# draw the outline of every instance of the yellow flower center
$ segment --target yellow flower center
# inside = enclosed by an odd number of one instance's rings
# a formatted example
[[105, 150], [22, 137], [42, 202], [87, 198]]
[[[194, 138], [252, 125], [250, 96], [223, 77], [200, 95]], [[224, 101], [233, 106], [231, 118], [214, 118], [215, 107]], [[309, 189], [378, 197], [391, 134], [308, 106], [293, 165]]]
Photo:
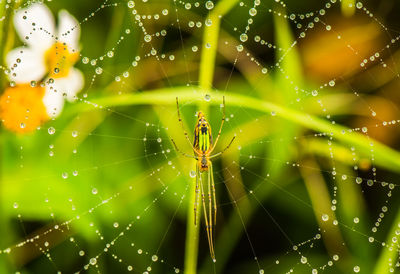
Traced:
[[46, 108], [43, 103], [43, 97], [45, 93], [45, 88], [40, 86], [32, 87], [27, 84], [22, 84], [14, 87], [7, 88], [0, 98], [0, 117], [3, 123], [4, 127], [17, 133], [25, 133], [33, 131], [45, 121], [49, 120], [49, 116], [47, 115]]
[[78, 52], [73, 52], [68, 49], [67, 45], [59, 42], [56, 42], [50, 49], [46, 51], [45, 56], [45, 60], [49, 73], [49, 77], [56, 78], [64, 77], [68, 75], [70, 69], [77, 61], [79, 56]]

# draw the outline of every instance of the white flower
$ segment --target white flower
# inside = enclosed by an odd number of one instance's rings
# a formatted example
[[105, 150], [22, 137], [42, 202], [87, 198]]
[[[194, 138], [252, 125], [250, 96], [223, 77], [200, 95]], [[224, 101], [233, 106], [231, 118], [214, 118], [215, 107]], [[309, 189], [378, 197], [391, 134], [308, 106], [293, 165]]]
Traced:
[[10, 69], [10, 80], [13, 86], [19, 86], [28, 84], [46, 89], [42, 99], [47, 115], [51, 118], [57, 117], [63, 109], [64, 98], [72, 102], [76, 97], [76, 94], [83, 88], [84, 82], [84, 78], [81, 72], [73, 66], [79, 57], [79, 44], [80, 29], [79, 22], [70, 14], [64, 10], [60, 11], [58, 17], [58, 26], [56, 27], [51, 11], [45, 5], [36, 3], [25, 9], [19, 10], [14, 16], [14, 25], [19, 36], [26, 46], [16, 48], [9, 52], [6, 58], [7, 65]]

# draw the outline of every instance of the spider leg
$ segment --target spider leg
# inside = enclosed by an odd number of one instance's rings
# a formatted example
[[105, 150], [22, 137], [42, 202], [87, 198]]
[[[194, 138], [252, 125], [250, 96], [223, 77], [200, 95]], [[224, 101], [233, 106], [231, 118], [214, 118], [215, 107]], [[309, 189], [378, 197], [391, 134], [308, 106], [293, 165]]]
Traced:
[[210, 250], [210, 254], [213, 260], [215, 260], [214, 248], [213, 243], [212, 231], [210, 228], [209, 222], [205, 200], [204, 188], [203, 187], [202, 177], [200, 174], [200, 183], [202, 198], [203, 210], [204, 208], [205, 222], [208, 240]]
[[193, 158], [197, 160], [198, 158], [192, 155], [187, 154], [179, 150], [176, 144], [172, 138], [171, 139], [171, 140], [175, 148], [175, 150], [181, 154], [186, 157]]
[[235, 135], [231, 140], [227, 147], [223, 150], [222, 151], [210, 156], [209, 159], [211, 159], [217, 157], [221, 155], [227, 150], [228, 150], [231, 145], [236, 137]]
[[182, 120], [180, 114], [179, 108], [178, 97], [176, 97], [176, 101], [177, 109], [178, 119], [180, 123], [185, 136], [185, 137], [192, 148], [193, 150], [193, 146], [188, 136], [188, 135], [187, 131], [186, 131]]
[[198, 165], [196, 165], [196, 180], [195, 195], [194, 212], [194, 221], [195, 227], [197, 224], [197, 212], [199, 197], [200, 192], [199, 187], [199, 176], [201, 176]]
[[223, 125], [225, 121], [225, 98], [223, 95], [223, 115], [219, 131], [216, 139], [214, 144], [213, 145], [211, 150], [209, 151], [213, 151], [217, 144], [222, 131]]
[[209, 171], [211, 175], [211, 182], [213, 197], [213, 201], [214, 217], [214, 227], [216, 224], [217, 207], [216, 200], [216, 195], [214, 179], [213, 174], [213, 169], [211, 161], [210, 162], [210, 171]]

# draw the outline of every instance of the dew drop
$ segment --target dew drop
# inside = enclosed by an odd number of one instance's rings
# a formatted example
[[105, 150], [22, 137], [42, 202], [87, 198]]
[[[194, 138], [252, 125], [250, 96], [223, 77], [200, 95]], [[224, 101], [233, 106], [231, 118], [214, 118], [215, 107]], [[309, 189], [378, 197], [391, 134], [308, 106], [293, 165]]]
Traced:
[[323, 214], [322, 216], [322, 220], [325, 221], [325, 222], [329, 220], [329, 216], [327, 214]]
[[91, 258], [89, 262], [90, 262], [91, 265], [95, 265], [97, 263], [97, 259], [95, 258]]
[[255, 8], [251, 8], [249, 11], [249, 13], [251, 16], [255, 16], [257, 14], [257, 10]]
[[135, 5], [134, 1], [128, 1], [127, 5], [129, 9], [130, 8], [134, 8], [135, 6]]
[[195, 178], [196, 176], [196, 172], [192, 170], [192, 172], [191, 170], [189, 174], [191, 178]]
[[152, 261], [155, 262], [158, 260], [158, 256], [157, 255], [153, 255], [152, 257]]
[[150, 42], [152, 39], [151, 35], [147, 34], [144, 36], [144, 41], [146, 42]]
[[211, 96], [209, 94], [205, 94], [204, 99], [205, 101], [209, 102], [211, 100]]
[[103, 69], [101, 67], [97, 67], [95, 70], [96, 74], [100, 75], [101, 73], [102, 75]]
[[248, 40], [248, 37], [246, 33], [242, 33], [240, 36], [240, 41], [245, 42]]
[[205, 3], [205, 7], [209, 10], [213, 9], [214, 7], [214, 3], [212, 1], [208, 1]]
[[55, 132], [56, 131], [54, 127], [49, 127], [48, 129], [48, 133], [51, 135], [53, 135]]

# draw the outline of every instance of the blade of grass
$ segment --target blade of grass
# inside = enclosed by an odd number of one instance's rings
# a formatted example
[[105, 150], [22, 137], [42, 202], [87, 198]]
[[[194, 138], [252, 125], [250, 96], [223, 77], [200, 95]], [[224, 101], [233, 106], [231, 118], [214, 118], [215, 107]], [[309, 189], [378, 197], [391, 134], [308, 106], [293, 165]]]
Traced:
[[[273, 111], [279, 117], [318, 132], [325, 133], [332, 136], [346, 145], [353, 146], [360, 151], [370, 151], [372, 147], [374, 148], [375, 162], [384, 165], [388, 169], [397, 172], [400, 170], [400, 153], [389, 147], [379, 142], [360, 133], [348, 130], [349, 128], [332, 123], [324, 119], [269, 102], [243, 95], [230, 93], [225, 92], [225, 97], [230, 106], [236, 106], [255, 110], [269, 114]], [[144, 93], [130, 94], [106, 97], [95, 100], [91, 102], [105, 107], [150, 104], [155, 105], [168, 105], [175, 104], [175, 97], [178, 96], [181, 102], [190, 101], [202, 100], [193, 90], [199, 88], [193, 87], [177, 87], [172, 89], [168, 88], [155, 90]], [[94, 107], [86, 104], [79, 104], [69, 110], [72, 111], [80, 111], [89, 110]], [[217, 98], [221, 92], [215, 91], [209, 91], [208, 93], [213, 98]], [[221, 100], [211, 100], [209, 104], [219, 105]]]

